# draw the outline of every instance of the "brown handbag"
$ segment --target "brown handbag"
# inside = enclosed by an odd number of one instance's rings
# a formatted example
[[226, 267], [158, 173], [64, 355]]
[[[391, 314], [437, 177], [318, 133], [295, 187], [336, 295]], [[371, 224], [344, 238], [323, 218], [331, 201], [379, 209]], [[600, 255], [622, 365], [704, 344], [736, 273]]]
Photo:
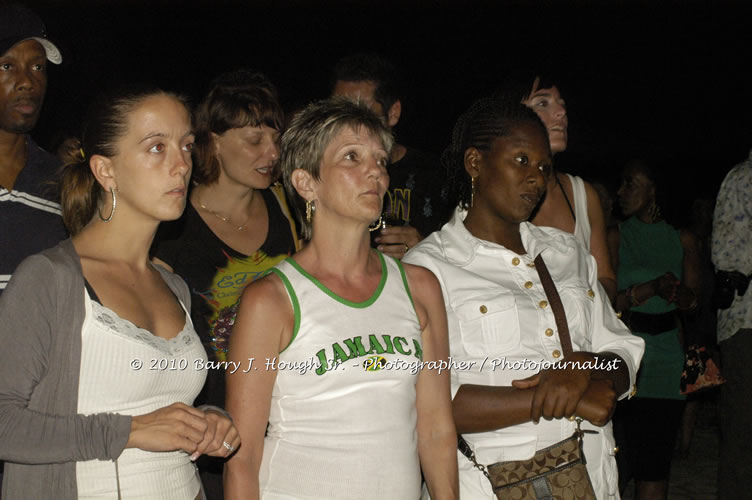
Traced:
[[[524, 499], [549, 500], [596, 500], [596, 496], [586, 468], [586, 462], [582, 446], [584, 432], [595, 432], [581, 430], [580, 425], [582, 420], [577, 418], [577, 429], [572, 436], [536, 452], [532, 459], [500, 462], [487, 466], [478, 463], [472, 450], [462, 436], [458, 436], [458, 448], [489, 480], [498, 500]], [[552, 308], [565, 357], [573, 352], [567, 321], [561, 300], [551, 277], [541, 255], [538, 255], [534, 262], [549, 303]]]
[[569, 438], [537, 451], [532, 458], [525, 460], [499, 462], [485, 467], [478, 463], [473, 452], [461, 435], [458, 439], [458, 449], [489, 479], [497, 499], [502, 500], [522, 499], [539, 500], [568, 500], [573, 499], [596, 500], [596, 496], [586, 468], [584, 453], [582, 449], [582, 436], [586, 432], [580, 429], [580, 419], [578, 419], [576, 432]]

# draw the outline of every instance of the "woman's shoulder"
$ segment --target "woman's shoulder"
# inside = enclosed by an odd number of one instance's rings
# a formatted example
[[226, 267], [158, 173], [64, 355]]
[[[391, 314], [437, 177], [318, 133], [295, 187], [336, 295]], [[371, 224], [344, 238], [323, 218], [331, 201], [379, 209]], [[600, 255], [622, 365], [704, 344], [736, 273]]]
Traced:
[[407, 254], [403, 257], [402, 262], [406, 264], [416, 265], [425, 267], [425, 263], [431, 261], [445, 261], [446, 257], [441, 237], [441, 231], [436, 231], [425, 238], [407, 252]]
[[408, 280], [412, 288], [421, 287], [428, 287], [439, 286], [438, 281], [434, 273], [429, 269], [422, 265], [405, 262], [401, 264], [404, 270]]
[[177, 274], [165, 268], [159, 263], [153, 263], [153, 267], [159, 272], [162, 278], [168, 286], [178, 298], [189, 311], [191, 307], [191, 298], [189, 288], [184, 279]]
[[439, 230], [431, 233], [420, 241], [414, 248], [416, 251], [423, 252], [432, 252], [439, 251], [442, 247], [442, 238], [443, 230]]
[[[574, 234], [568, 232], [555, 227], [545, 226], [538, 226], [529, 222], [525, 222], [520, 225], [522, 234], [527, 234], [527, 238], [535, 241], [536, 246], [541, 245], [552, 249], [560, 253], [570, 253], [581, 248]], [[530, 251], [529, 245], [525, 247]]]
[[285, 267], [278, 264], [278, 265], [268, 270], [265, 275], [255, 280], [244, 289], [239, 300], [239, 309], [246, 310], [253, 310], [266, 315], [281, 313], [289, 309], [289, 302], [296, 295], [287, 276], [280, 267]]
[[30, 256], [23, 260], [14, 273], [14, 277], [38, 278], [44, 280], [48, 283], [50, 279], [57, 280], [65, 279], [69, 280], [78, 277], [82, 277], [82, 272], [79, 258], [72, 243], [72, 240], [69, 238], [46, 250]]
[[14, 310], [28, 312], [31, 307], [36, 307], [39, 311], [54, 308], [57, 304], [66, 303], [59, 311], [69, 311], [75, 309], [77, 297], [83, 297], [83, 295], [72, 294], [70, 290], [83, 289], [84, 280], [79, 258], [69, 238], [57, 245], [37, 254], [28, 257], [16, 268], [10, 281], [0, 297], [3, 311]]

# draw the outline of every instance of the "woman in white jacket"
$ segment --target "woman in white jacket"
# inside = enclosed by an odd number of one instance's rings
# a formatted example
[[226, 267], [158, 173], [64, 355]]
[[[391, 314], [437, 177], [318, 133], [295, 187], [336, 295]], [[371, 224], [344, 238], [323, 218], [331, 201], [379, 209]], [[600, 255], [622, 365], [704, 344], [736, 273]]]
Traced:
[[[595, 262], [569, 234], [553, 228], [541, 228], [525, 222], [543, 194], [553, 167], [546, 129], [537, 116], [521, 104], [510, 100], [486, 99], [475, 103], [459, 120], [443, 159], [459, 206], [452, 220], [409, 252], [405, 261], [430, 268], [440, 281], [447, 310], [451, 357], [458, 369], [452, 371], [453, 410], [458, 432], [466, 438], [481, 464], [532, 458], [534, 452], [571, 436], [575, 428], [574, 415], [601, 427], [608, 423], [617, 398], [629, 394], [643, 350], [643, 341], [630, 333], [617, 318], [598, 282]], [[584, 435], [587, 467], [598, 498], [618, 497], [613, 438], [609, 425], [596, 435]], [[541, 254], [562, 299], [574, 352], [566, 358], [552, 309], [532, 259]], [[461, 499], [494, 499], [490, 483], [464, 456], [459, 455]], [[580, 361], [580, 368], [569, 365], [557, 369], [549, 366], [558, 361]]]

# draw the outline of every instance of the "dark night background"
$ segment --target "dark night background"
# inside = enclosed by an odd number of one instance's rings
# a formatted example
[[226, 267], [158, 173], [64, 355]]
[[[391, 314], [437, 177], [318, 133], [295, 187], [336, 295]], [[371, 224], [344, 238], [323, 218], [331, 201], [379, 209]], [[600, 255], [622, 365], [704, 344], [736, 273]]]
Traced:
[[558, 169], [613, 183], [620, 167], [629, 159], [641, 157], [661, 173], [676, 208], [686, 207], [695, 196], [714, 197], [726, 171], [746, 157], [752, 145], [752, 94], [749, 83], [750, 49], [749, 10], [734, 3], [673, 2], [660, 4], [637, 2], [494, 2], [334, 1], [160, 2], [27, 1], [45, 20], [50, 36], [62, 49], [65, 64], [51, 69], [47, 99], [35, 136], [49, 148], [58, 130], [75, 131], [89, 100], [104, 87], [124, 82], [151, 81], [164, 88], [181, 91], [197, 102], [215, 75], [244, 65], [267, 73], [279, 88], [284, 106], [290, 109], [327, 94], [330, 68], [339, 57], [358, 50], [378, 51], [393, 60], [405, 74], [407, 98], [396, 133], [401, 142], [439, 153], [447, 142], [454, 120], [474, 99], [491, 92], [509, 70], [520, 67], [543, 68], [558, 81], [569, 110], [570, 149], [555, 158]]

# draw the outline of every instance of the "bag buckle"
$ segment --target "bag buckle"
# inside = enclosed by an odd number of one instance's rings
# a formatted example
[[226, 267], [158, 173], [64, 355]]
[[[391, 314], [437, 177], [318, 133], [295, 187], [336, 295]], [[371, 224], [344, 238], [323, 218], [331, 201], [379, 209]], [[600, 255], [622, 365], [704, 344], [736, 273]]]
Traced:
[[539, 477], [534, 479], [531, 483], [536, 499], [537, 500], [554, 500], [553, 493], [550, 483], [546, 477]]

